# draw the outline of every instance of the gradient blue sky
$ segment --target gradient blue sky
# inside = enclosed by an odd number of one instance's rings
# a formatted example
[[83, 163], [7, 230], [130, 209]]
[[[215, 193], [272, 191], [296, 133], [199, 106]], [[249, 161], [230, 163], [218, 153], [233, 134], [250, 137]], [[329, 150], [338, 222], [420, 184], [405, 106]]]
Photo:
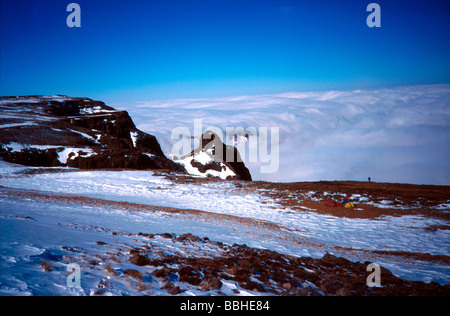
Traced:
[[[0, 0], [0, 95], [63, 94], [100, 99], [110, 103], [139, 100], [222, 96], [300, 91], [389, 87], [401, 85], [450, 83], [450, 0], [409, 1], [399, 0], [379, 1], [219, 0], [154, 0], [150, 1], [100, 0]], [[81, 28], [68, 28], [66, 7], [71, 1], [81, 5]], [[368, 28], [366, 7], [371, 1], [381, 5], [381, 28]]]

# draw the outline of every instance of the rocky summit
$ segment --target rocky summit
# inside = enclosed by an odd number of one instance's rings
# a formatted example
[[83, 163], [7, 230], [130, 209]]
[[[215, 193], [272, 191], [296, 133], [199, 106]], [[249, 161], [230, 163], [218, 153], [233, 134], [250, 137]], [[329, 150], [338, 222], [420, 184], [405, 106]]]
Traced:
[[84, 169], [105, 169], [109, 168], [130, 169], [164, 169], [174, 172], [186, 173], [184, 167], [167, 158], [162, 151], [160, 145], [155, 137], [137, 129], [129, 115], [126, 111], [118, 111], [102, 102], [86, 98], [56, 95], [52, 96], [30, 96], [0, 97], [0, 158], [5, 161], [30, 166], [56, 167], [60, 166]]
[[235, 147], [224, 144], [218, 135], [208, 129], [202, 136], [199, 146], [189, 154], [176, 160], [183, 165], [190, 174], [201, 176], [207, 176], [218, 177], [223, 179], [236, 180], [252, 181], [251, 175], [248, 169], [245, 165], [238, 151]]

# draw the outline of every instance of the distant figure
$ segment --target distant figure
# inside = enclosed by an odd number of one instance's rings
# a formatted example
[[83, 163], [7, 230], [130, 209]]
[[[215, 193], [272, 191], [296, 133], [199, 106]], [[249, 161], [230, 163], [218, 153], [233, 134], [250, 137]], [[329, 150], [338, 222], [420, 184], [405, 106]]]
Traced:
[[371, 182], [371, 179], [369, 175], [368, 180], [368, 182]]

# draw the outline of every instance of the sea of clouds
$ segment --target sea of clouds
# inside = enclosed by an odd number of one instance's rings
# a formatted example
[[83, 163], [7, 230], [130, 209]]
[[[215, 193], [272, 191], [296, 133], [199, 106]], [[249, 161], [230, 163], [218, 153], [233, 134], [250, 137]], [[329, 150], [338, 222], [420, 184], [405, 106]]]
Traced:
[[[246, 162], [255, 180], [263, 180], [289, 182], [294, 181], [340, 180], [366, 180], [370, 176], [373, 181], [425, 184], [450, 184], [450, 84], [397, 87], [384, 89], [344, 91], [300, 92], [215, 98], [152, 100], [141, 101], [128, 104], [112, 104], [128, 111], [139, 129], [156, 136], [165, 152], [170, 156], [173, 145], [180, 140], [171, 138], [173, 128], [184, 127], [194, 131], [194, 120], [202, 120], [204, 130], [211, 125], [223, 130], [224, 136], [226, 127], [256, 127], [279, 127], [279, 158], [278, 171], [271, 173], [261, 173], [261, 162]], [[228, 143], [234, 139], [223, 139]]]

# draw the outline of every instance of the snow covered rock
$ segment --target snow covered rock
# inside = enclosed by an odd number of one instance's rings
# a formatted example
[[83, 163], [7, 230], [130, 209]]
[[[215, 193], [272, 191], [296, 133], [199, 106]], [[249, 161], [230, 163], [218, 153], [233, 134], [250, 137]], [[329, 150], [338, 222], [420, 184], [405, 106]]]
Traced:
[[55, 95], [53, 96], [32, 96], [0, 97], [0, 159], [9, 162], [32, 166], [44, 166], [48, 167], [63, 166], [85, 169], [119, 168], [124, 169], [165, 169], [176, 172], [186, 172], [182, 166], [173, 162], [164, 155], [156, 138], [137, 129], [131, 118], [126, 111], [118, 111], [102, 102], [84, 98]]
[[193, 151], [188, 155], [182, 157], [176, 161], [184, 166], [188, 173], [199, 176], [208, 177], [218, 177], [224, 179], [244, 180], [251, 181], [252, 179], [250, 172], [243, 162], [239, 153], [235, 147], [224, 144], [216, 134], [210, 131], [206, 131], [202, 136], [201, 143], [198, 148]]

